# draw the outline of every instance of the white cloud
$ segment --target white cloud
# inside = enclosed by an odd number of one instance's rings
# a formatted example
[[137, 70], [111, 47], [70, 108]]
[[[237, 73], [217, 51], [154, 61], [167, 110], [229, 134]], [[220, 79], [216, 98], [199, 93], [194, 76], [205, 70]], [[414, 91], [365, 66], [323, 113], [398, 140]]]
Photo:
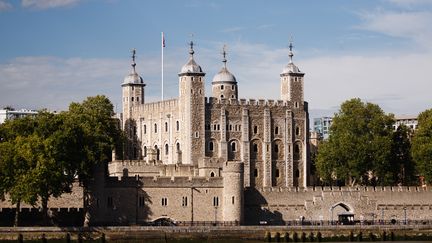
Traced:
[[401, 7], [405, 7], [408, 8], [420, 6], [431, 5], [432, 7], [432, 1], [430, 0], [387, 0], [389, 3], [397, 5]]
[[81, 0], [22, 0], [21, 3], [22, 6], [26, 8], [43, 9], [71, 6], [79, 2]]
[[0, 12], [7, 11], [13, 8], [12, 4], [11, 4], [8, 2], [1, 0], [0, 1]]
[[409, 12], [405, 11], [391, 11], [375, 10], [377, 11], [360, 12], [360, 16], [364, 22], [358, 27], [362, 29], [376, 32], [395, 37], [410, 39], [424, 48], [430, 49], [432, 44], [432, 12], [428, 11], [413, 11]]

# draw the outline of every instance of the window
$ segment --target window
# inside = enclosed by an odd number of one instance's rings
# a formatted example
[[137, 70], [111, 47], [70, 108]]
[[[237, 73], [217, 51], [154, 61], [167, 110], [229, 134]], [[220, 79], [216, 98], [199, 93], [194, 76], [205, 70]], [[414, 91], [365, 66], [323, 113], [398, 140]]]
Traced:
[[232, 85], [231, 88], [233, 90], [235, 90], [235, 85]]
[[278, 144], [274, 144], [274, 152], [277, 153], [279, 152], [279, 149]]
[[214, 147], [213, 141], [210, 141], [209, 144], [209, 151], [213, 151]]
[[133, 126], [133, 135], [136, 136], [137, 135], [137, 131], [136, 126]]
[[136, 101], [139, 102], [139, 97], [136, 97]]
[[277, 177], [278, 179], [279, 175], [279, 169], [276, 169], [275, 172], [275, 177]]
[[279, 128], [280, 127], [276, 126], [274, 132], [277, 136], [279, 133]]
[[180, 152], [180, 144], [178, 142], [176, 145], [177, 152]]
[[236, 197], [232, 196], [232, 204], [236, 203], [235, 202], [235, 198]]
[[144, 146], [144, 155], [142, 156], [146, 157], [147, 155], [147, 148], [148, 147]]
[[167, 198], [162, 198], [161, 201], [161, 205], [163, 206], [167, 206]]
[[195, 132], [194, 135], [195, 138], [199, 138], [199, 132]]
[[300, 128], [298, 127], [297, 126], [295, 132], [296, 136], [299, 136], [300, 134]]
[[146, 125], [143, 126], [144, 134], [146, 134]]
[[231, 145], [231, 150], [232, 152], [236, 152], [236, 142], [232, 142]]
[[258, 177], [258, 170], [256, 169], [254, 169], [254, 177]]
[[108, 208], [112, 208], [113, 206], [113, 198], [111, 197], [107, 197], [107, 206]]
[[229, 129], [231, 132], [232, 128], [232, 125], [229, 125]]
[[234, 99], [234, 95], [231, 95], [231, 98]]
[[217, 130], [220, 130], [220, 124], [217, 125]]
[[295, 175], [298, 179], [300, 175], [299, 169], [296, 169]]
[[194, 81], [194, 77], [191, 77], [191, 81]]
[[214, 177], [215, 176], [214, 172], [211, 172], [210, 175], [210, 177]]
[[155, 122], [154, 127], [154, 133], [157, 133], [157, 124]]
[[218, 197], [214, 197], [213, 200], [213, 206], [217, 207], [218, 205], [219, 207], [219, 198]]
[[224, 95], [221, 95], [221, 99], [225, 98], [224, 97]]
[[176, 121], [176, 130], [179, 131], [179, 121]]
[[221, 85], [220, 88], [222, 90], [224, 90], [224, 85]]
[[258, 152], [258, 144], [254, 143], [253, 146], [253, 152]]
[[169, 123], [165, 122], [165, 132], [168, 132], [168, 124]]
[[168, 155], [169, 149], [168, 144], [165, 144], [165, 155]]
[[133, 102], [134, 101], [134, 97], [131, 97], [131, 101]]
[[183, 207], [187, 207], [188, 203], [188, 198], [186, 197], [182, 197], [182, 205]]
[[145, 205], [145, 197], [144, 196], [140, 196], [139, 199], [139, 207], [144, 207]]
[[255, 135], [258, 131], [258, 127], [256, 126], [254, 126], [254, 129], [253, 130]]

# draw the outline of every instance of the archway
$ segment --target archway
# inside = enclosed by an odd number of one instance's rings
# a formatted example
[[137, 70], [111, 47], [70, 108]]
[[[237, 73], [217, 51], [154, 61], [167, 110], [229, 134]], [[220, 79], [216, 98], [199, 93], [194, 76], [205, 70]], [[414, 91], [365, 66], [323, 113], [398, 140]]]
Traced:
[[351, 207], [342, 201], [331, 206], [330, 210], [331, 212], [331, 219], [332, 225], [336, 219], [338, 223], [346, 225], [347, 224], [354, 224], [354, 215], [355, 215]]

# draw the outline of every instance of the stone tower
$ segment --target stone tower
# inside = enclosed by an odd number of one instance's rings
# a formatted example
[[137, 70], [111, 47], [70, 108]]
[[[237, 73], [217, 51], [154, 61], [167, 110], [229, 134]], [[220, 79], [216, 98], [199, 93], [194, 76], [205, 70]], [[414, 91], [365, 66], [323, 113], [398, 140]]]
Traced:
[[140, 155], [140, 148], [139, 143], [137, 137], [137, 125], [134, 119], [133, 114], [133, 109], [140, 105], [144, 104], [144, 89], [145, 85], [142, 78], [136, 71], [136, 64], [135, 60], [136, 56], [136, 51], [134, 48], [132, 51], [132, 68], [131, 73], [124, 78], [122, 85], [122, 127], [125, 132], [127, 137], [127, 141], [125, 145], [123, 159], [137, 159]]
[[286, 140], [287, 145], [285, 151], [286, 156], [285, 160], [287, 164], [287, 171], [286, 186], [307, 186], [308, 181], [309, 161], [309, 157], [308, 153], [309, 149], [309, 142], [308, 111], [307, 102], [304, 102], [304, 75], [293, 62], [293, 46], [290, 42], [289, 49], [289, 63], [284, 68], [280, 75], [281, 83], [281, 99], [290, 102], [291, 110], [286, 112], [287, 126], [289, 130]]
[[226, 63], [227, 63], [225, 46], [223, 52], [223, 66], [222, 68], [217, 75], [213, 78], [212, 85], [212, 96], [221, 99], [238, 99], [238, 89], [236, 79], [233, 74], [232, 74], [228, 71]]
[[243, 221], [243, 208], [244, 200], [243, 196], [244, 184], [244, 163], [234, 162], [229, 161], [225, 163], [223, 169], [223, 220], [230, 222], [238, 222], [240, 225]]
[[281, 99], [287, 101], [292, 101], [295, 108], [298, 108], [303, 105], [304, 100], [304, 96], [303, 89], [304, 85], [303, 81], [304, 75], [299, 69], [293, 62], [292, 57], [293, 59], [293, 54], [292, 50], [293, 46], [291, 42], [288, 49], [290, 49], [289, 54], [289, 62], [284, 68], [280, 75], [281, 83]]
[[204, 78], [205, 74], [199, 65], [195, 62], [194, 57], [193, 42], [190, 42], [190, 57], [187, 63], [182, 68], [179, 74], [179, 105], [181, 120], [182, 142], [181, 146], [182, 156], [182, 163], [197, 165], [199, 160], [204, 158], [205, 150], [205, 99], [205, 95]]

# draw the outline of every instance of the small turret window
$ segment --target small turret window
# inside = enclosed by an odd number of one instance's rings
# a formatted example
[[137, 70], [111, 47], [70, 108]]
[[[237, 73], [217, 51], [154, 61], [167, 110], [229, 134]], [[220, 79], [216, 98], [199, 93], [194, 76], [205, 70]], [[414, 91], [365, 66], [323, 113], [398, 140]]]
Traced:
[[256, 126], [254, 126], [254, 133], [255, 135], [258, 131], [258, 127]]
[[279, 134], [279, 127], [277, 126], [276, 125], [274, 133], [277, 135]]
[[165, 155], [168, 155], [169, 151], [169, 147], [168, 144], [165, 144]]
[[154, 133], [157, 133], [157, 124], [154, 124]]
[[235, 85], [233, 85], [231, 86], [232, 90], [235, 90]]
[[211, 172], [210, 175], [210, 177], [215, 177], [215, 176], [214, 172]]
[[168, 132], [168, 124], [169, 123], [165, 122], [165, 132]]
[[144, 134], [146, 134], [146, 124], [145, 126], [144, 124], [143, 129]]
[[213, 206], [217, 207], [218, 205], [219, 207], [219, 198], [218, 197], [214, 197], [213, 200]]
[[231, 150], [232, 152], [236, 152], [237, 147], [236, 149], [236, 143], [234, 140], [231, 144]]
[[220, 88], [222, 90], [224, 90], [224, 85], [221, 85]]
[[179, 121], [176, 121], [176, 130], [179, 131]]
[[134, 97], [131, 97], [131, 101], [133, 102], [134, 101]]

